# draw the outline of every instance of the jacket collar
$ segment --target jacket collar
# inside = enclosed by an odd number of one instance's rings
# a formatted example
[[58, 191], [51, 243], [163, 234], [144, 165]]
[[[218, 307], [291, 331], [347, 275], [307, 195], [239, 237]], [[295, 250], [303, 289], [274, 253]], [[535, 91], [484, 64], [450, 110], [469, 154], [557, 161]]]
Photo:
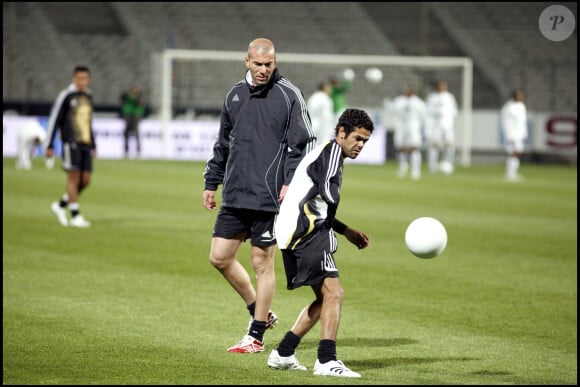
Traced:
[[273, 73], [269, 81], [266, 85], [262, 86], [253, 86], [252, 84], [252, 80], [251, 75], [249, 69], [246, 73], [245, 79], [246, 83], [249, 88], [251, 93], [260, 93], [267, 90], [271, 89], [275, 83], [279, 81], [281, 78], [278, 68], [275, 68]]
[[[80, 92], [80, 90], [76, 87], [74, 83], [70, 83], [68, 87], [67, 86], [67, 91], [72, 92]], [[87, 94], [92, 94], [92, 90], [90, 89], [86, 89], [85, 92]]]

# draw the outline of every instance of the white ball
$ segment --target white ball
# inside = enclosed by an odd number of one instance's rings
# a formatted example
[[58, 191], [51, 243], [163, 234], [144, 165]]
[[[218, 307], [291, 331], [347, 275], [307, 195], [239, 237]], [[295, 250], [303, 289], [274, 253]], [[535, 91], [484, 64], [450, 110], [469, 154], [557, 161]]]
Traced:
[[355, 76], [355, 74], [354, 70], [350, 68], [346, 68], [343, 72], [343, 76], [345, 80], [350, 81], [354, 80]]
[[412, 221], [406, 229], [405, 238], [405, 242], [408, 249], [416, 256], [420, 258], [432, 258], [442, 253], [446, 247], [447, 243], [447, 233], [445, 228], [439, 220], [431, 217], [421, 217]]
[[53, 169], [54, 167], [55, 162], [55, 158], [54, 157], [50, 157], [45, 159], [45, 165], [47, 169]]
[[439, 168], [442, 173], [446, 175], [449, 175], [453, 174], [454, 170], [454, 167], [452, 163], [448, 161], [443, 161], [439, 163]]
[[383, 75], [382, 71], [379, 68], [373, 67], [369, 68], [365, 71], [365, 76], [368, 81], [372, 83], [379, 83], [382, 81]]

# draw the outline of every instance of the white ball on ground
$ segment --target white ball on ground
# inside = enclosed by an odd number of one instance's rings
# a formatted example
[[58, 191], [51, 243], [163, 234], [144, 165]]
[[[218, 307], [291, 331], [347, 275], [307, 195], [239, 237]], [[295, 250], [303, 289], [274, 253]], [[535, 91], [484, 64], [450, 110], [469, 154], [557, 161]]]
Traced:
[[439, 169], [443, 174], [447, 175], [451, 175], [454, 171], [454, 167], [452, 163], [448, 161], [441, 161], [439, 165]]
[[382, 71], [379, 68], [373, 67], [369, 68], [365, 71], [365, 76], [368, 81], [372, 83], [379, 83], [382, 81], [383, 75]]
[[54, 157], [50, 157], [45, 159], [45, 165], [47, 169], [53, 169], [54, 167], [55, 162], [55, 158]]

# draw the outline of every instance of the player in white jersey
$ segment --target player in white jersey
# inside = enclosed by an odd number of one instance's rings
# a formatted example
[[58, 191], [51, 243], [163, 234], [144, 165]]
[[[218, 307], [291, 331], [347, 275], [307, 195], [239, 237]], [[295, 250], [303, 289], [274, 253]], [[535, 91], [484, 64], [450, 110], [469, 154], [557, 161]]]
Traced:
[[425, 124], [427, 110], [426, 105], [423, 100], [416, 95], [413, 88], [408, 87], [403, 95], [398, 96], [392, 101], [390, 110], [394, 113], [395, 126], [394, 143], [397, 150], [398, 172], [398, 177], [406, 177], [409, 170], [409, 164], [411, 167], [411, 178], [417, 181], [421, 176], [421, 169], [422, 157], [421, 153], [422, 139], [422, 133], [421, 131]]
[[32, 119], [24, 124], [19, 130], [18, 135], [18, 153], [15, 168], [23, 170], [30, 170], [32, 166], [31, 158], [34, 154], [36, 147], [44, 143], [47, 135], [45, 130], [36, 119]]
[[522, 180], [522, 176], [518, 174], [521, 156], [524, 150], [524, 143], [528, 136], [527, 125], [527, 111], [524, 102], [524, 93], [520, 90], [514, 90], [511, 97], [503, 106], [500, 112], [500, 127], [504, 137], [506, 150], [508, 154], [506, 161], [505, 176], [506, 180], [511, 181], [518, 181]]
[[286, 334], [276, 349], [272, 350], [267, 363], [270, 368], [306, 370], [298, 361], [294, 353], [301, 339], [320, 321], [321, 327], [317, 359], [314, 366], [314, 374], [341, 377], [360, 377], [360, 375], [346, 367], [336, 356], [336, 340], [343, 297], [343, 291], [339, 279], [339, 273], [333, 255], [338, 247], [335, 232], [343, 235], [361, 250], [369, 245], [368, 235], [350, 228], [335, 218], [339, 202], [343, 167], [345, 158], [357, 158], [374, 130], [373, 122], [362, 109], [346, 109], [340, 117], [335, 132], [335, 139], [317, 147], [305, 156], [298, 166], [279, 211], [274, 227], [277, 244], [282, 253], [288, 289], [292, 290], [302, 286], [310, 286], [315, 293], [315, 300], [303, 308], [292, 328]]
[[[458, 112], [457, 103], [455, 97], [448, 90], [447, 82], [442, 80], [438, 80], [435, 85], [435, 91], [429, 94], [426, 100], [428, 115], [426, 130], [426, 136], [428, 148], [428, 163], [430, 172], [434, 173], [440, 170], [448, 174], [453, 172], [454, 166], [455, 151], [454, 122]], [[441, 162], [439, 164], [440, 152], [444, 152]]]
[[307, 108], [310, 116], [312, 128], [317, 139], [315, 145], [319, 145], [335, 138], [334, 129], [335, 117], [333, 109], [333, 102], [330, 96], [331, 90], [331, 84], [327, 82], [321, 82], [318, 87], [317, 91], [314, 92], [307, 101]]

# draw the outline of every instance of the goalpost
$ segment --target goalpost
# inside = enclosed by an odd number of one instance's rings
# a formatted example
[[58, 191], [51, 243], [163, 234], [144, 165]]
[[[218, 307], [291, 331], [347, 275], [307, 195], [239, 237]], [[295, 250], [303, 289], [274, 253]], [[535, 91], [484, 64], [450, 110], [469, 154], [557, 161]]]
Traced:
[[[459, 131], [461, 139], [460, 153], [462, 166], [471, 166], [471, 144], [473, 77], [473, 63], [471, 58], [459, 57], [318, 54], [298, 53], [277, 53], [276, 57], [281, 73], [302, 89], [306, 99], [314, 91], [319, 82], [339, 73], [346, 67], [353, 68], [357, 75], [349, 93], [349, 105], [372, 108], [378, 111], [385, 96], [394, 96], [401, 93], [405, 85], [414, 85], [417, 89], [425, 86], [417, 72], [423, 70], [453, 70], [453, 74], [457, 74], [457, 81], [461, 94], [459, 106], [460, 114]], [[153, 74], [152, 95], [159, 95], [157, 108], [161, 118], [164, 148], [164, 155], [168, 157], [168, 128], [176, 106], [188, 108], [221, 108], [225, 95], [234, 83], [241, 80], [245, 71], [243, 60], [247, 53], [242, 51], [188, 50], [182, 49], [167, 49], [153, 56]], [[364, 70], [370, 66], [380, 68], [384, 75], [382, 82], [374, 85], [364, 81]], [[452, 82], [448, 82], [451, 90]]]

